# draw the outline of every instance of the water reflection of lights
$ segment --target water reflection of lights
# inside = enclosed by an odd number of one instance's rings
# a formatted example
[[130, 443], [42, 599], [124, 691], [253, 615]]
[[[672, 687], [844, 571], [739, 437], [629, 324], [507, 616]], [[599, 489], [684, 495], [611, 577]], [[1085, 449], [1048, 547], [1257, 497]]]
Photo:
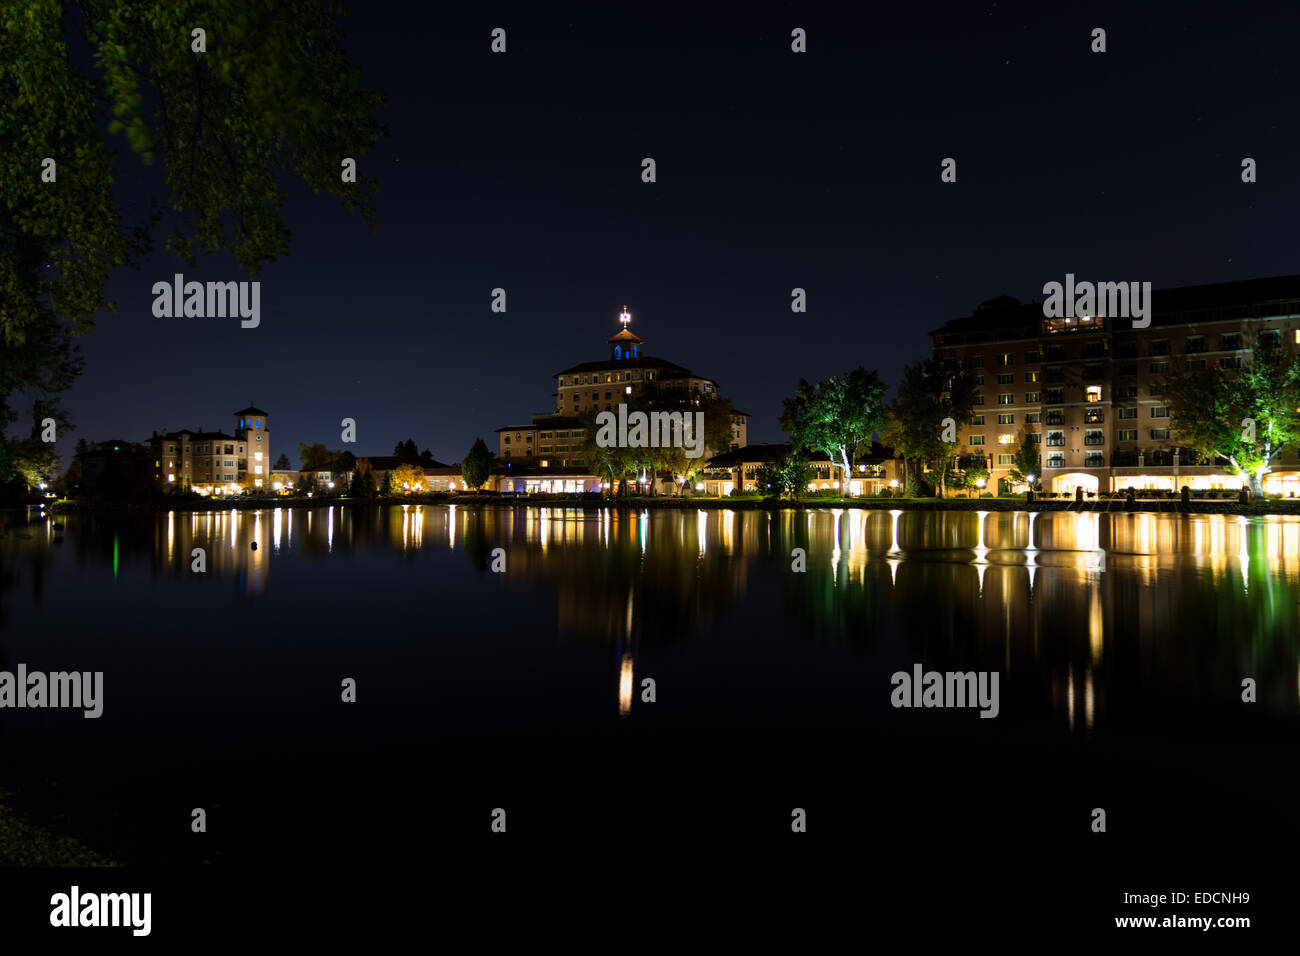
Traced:
[[708, 512], [702, 509], [697, 509], [697, 524], [698, 552], [701, 557], [706, 553], [707, 541], [707, 534]]
[[[980, 565], [987, 564], [987, 557], [988, 549], [985, 544], [985, 533], [986, 521], [989, 511], [977, 511], [977, 542], [975, 550], [975, 564]], [[982, 591], [983, 575], [983, 570], [980, 572], [981, 589]]]
[[448, 512], [448, 522], [449, 548], [454, 549], [455, 545], [456, 505], [451, 503]]
[[327, 507], [327, 553], [332, 553], [332, 548], [334, 528], [333, 516], [334, 510], [333, 506]]
[[620, 716], [627, 716], [630, 712], [632, 700], [633, 684], [633, 660], [631, 654], [625, 654], [621, 660], [619, 687], [619, 710]]
[[834, 509], [832, 513], [834, 517], [832, 561], [832, 585], [838, 587], [839, 582], [838, 571], [841, 555], [841, 525], [843, 513], [843, 509]]
[[1075, 702], [1073, 672], [1072, 665], [1067, 665], [1067, 714], [1068, 728], [1073, 732], [1075, 717]]
[[890, 512], [892, 520], [892, 540], [889, 554], [896, 554], [900, 552], [899, 541], [899, 524], [902, 511], [893, 508]]
[[[1092, 669], [1085, 670], [1083, 681], [1083, 715], [1084, 727], [1089, 730], [1094, 729], [1095, 719], [1095, 686]], [[1068, 728], [1072, 732], [1075, 727], [1077, 708], [1077, 699], [1073, 669], [1073, 665], [1067, 665], [1067, 685], [1066, 690], [1067, 720]]]
[[645, 555], [648, 532], [649, 513], [647, 508], [640, 514], [639, 529], [639, 537], [641, 554]]
[[1028, 512], [1029, 523], [1028, 542], [1025, 551], [1029, 554], [1037, 551], [1035, 543], [1035, 523], [1038, 516], [1038, 512]]
[[1249, 580], [1248, 576], [1250, 559], [1248, 547], [1248, 540], [1250, 524], [1246, 516], [1238, 516], [1240, 546], [1238, 555], [1244, 593], [1249, 591]]
[[237, 523], [236, 519], [238, 511], [232, 508], [230, 514], [230, 542], [232, 550], [236, 547], [237, 542], [236, 538], [237, 528]]

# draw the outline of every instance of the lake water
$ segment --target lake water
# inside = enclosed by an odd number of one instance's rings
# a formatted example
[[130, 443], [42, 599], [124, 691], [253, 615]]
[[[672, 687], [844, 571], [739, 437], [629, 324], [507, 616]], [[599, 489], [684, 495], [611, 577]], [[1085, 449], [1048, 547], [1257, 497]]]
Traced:
[[[249, 863], [417, 854], [489, 838], [489, 811], [505, 807], [511, 834], [576, 843], [661, 839], [776, 840], [789, 835], [792, 807], [807, 809], [810, 829], [872, 844], [1016, 849], [1057, 845], [1089, 853], [1089, 813], [1105, 807], [1114, 841], [1264, 857], [1275, 840], [1295, 841], [1296, 735], [1300, 725], [1300, 519], [1133, 514], [664, 510], [354, 505], [300, 510], [69, 515], [61, 534], [35, 512], [11, 515], [0, 548], [0, 669], [103, 671], [103, 717], [88, 721], [77, 711], [0, 709], [0, 784], [23, 815], [130, 864]], [[917, 665], [933, 670], [998, 672], [999, 716], [982, 720], [975, 709], [895, 709], [890, 675]], [[189, 832], [193, 807], [208, 811], [208, 833]], [[206, 573], [191, 571], [192, 549], [206, 549]], [[1257, 681], [1257, 703], [1241, 702], [1245, 677]], [[356, 703], [341, 702], [343, 679], [356, 680]], [[806, 571], [792, 571], [793, 548], [806, 552]], [[655, 702], [642, 701], [644, 679], [654, 680]]]

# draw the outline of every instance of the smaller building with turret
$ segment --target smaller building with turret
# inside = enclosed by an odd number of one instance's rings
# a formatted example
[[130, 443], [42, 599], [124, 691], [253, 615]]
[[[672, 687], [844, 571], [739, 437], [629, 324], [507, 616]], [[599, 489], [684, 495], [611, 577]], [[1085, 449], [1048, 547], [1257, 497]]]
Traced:
[[269, 431], [269, 414], [251, 404], [247, 407], [234, 413], [233, 434], [217, 431], [181, 429], [156, 431], [148, 442], [154, 461], [154, 483], [159, 489], [188, 488], [203, 494], [229, 494], [244, 490], [269, 488], [272, 462]]

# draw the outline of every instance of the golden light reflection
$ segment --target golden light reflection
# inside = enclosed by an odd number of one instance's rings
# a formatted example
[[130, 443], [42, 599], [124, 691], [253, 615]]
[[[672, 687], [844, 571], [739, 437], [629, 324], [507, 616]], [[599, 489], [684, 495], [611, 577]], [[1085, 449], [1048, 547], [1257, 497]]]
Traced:
[[1099, 583], [1090, 589], [1089, 607], [1088, 616], [1089, 642], [1093, 666], [1099, 665], [1102, 657], [1104, 641], [1104, 618], [1101, 595], [1101, 589]]
[[1072, 665], [1067, 665], [1067, 716], [1069, 729], [1073, 732], [1075, 717], [1075, 699], [1073, 678]]
[[619, 710], [620, 716], [626, 716], [630, 713], [633, 689], [633, 661], [630, 654], [625, 654], [621, 662], [619, 688]]

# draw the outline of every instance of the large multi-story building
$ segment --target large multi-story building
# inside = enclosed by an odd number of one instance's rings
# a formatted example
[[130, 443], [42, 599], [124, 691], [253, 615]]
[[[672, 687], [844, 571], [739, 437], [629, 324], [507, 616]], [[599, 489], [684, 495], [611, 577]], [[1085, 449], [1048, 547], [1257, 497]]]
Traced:
[[[975, 376], [977, 399], [973, 418], [958, 431], [964, 457], [984, 455], [990, 471], [990, 489], [1007, 477], [1024, 434], [1040, 444], [1043, 488], [1058, 493], [1117, 491], [1131, 487], [1175, 490], [1185, 485], [1195, 489], [1241, 487], [1242, 479], [1229, 473], [1222, 462], [1199, 463], [1195, 454], [1175, 440], [1162, 384], [1174, 362], [1203, 367], [1209, 362], [1225, 369], [1241, 368], [1258, 342], [1267, 336], [1295, 355], [1300, 346], [1300, 275], [1154, 291], [1149, 328], [1134, 328], [1132, 319], [1098, 315], [1045, 319], [1043, 305], [1003, 297], [984, 303], [970, 316], [954, 320], [931, 332], [935, 359], [958, 361]], [[1292, 449], [1276, 462], [1264, 485], [1268, 493], [1287, 494], [1300, 488], [1300, 462]]]
[[155, 463], [155, 484], [162, 488], [187, 487], [204, 494], [227, 494], [236, 492], [242, 487], [256, 488], [269, 487], [272, 460], [270, 445], [268, 413], [251, 405], [235, 413], [234, 434], [185, 429], [155, 433], [149, 442]]
[[[618, 404], [658, 395], [685, 395], [694, 405], [718, 396], [718, 382], [683, 367], [644, 353], [642, 339], [628, 329], [632, 316], [625, 308], [618, 318], [624, 327], [608, 339], [609, 358], [576, 365], [556, 373], [555, 412], [533, 416], [531, 424], [507, 426], [498, 430], [498, 458], [512, 470], [555, 469], [574, 471], [574, 478], [586, 467], [583, 458], [586, 416], [593, 411], [617, 411]], [[748, 414], [734, 410], [731, 419], [731, 450], [747, 445]], [[709, 449], [711, 455], [729, 449]]]

